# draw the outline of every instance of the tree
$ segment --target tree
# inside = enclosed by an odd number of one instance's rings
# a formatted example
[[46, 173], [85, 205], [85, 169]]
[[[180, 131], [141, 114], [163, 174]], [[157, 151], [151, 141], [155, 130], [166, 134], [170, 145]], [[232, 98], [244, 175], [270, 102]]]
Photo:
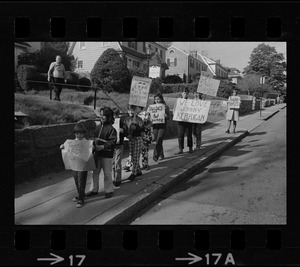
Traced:
[[37, 72], [44, 73], [48, 72], [49, 67], [51, 62], [54, 62], [56, 55], [60, 55], [62, 58], [62, 63], [64, 64], [66, 71], [74, 71], [75, 65], [74, 56], [70, 55], [66, 55], [69, 47], [69, 42], [41, 42], [41, 50], [38, 50], [32, 53], [27, 52], [21, 53], [18, 57], [18, 65], [33, 65], [37, 67]]
[[286, 63], [283, 54], [276, 51], [275, 47], [272, 47], [263, 43], [257, 46], [252, 52], [250, 56], [250, 62], [248, 62], [249, 65], [244, 69], [243, 73], [247, 75], [248, 74], [255, 74], [259, 76], [266, 76], [266, 84], [271, 85], [275, 90], [279, 92], [284, 90], [284, 85], [286, 81]]
[[132, 77], [134, 76], [143, 77], [147, 77], [147, 73], [140, 68], [135, 67], [131, 69], [129, 69], [129, 71]]
[[166, 76], [163, 80], [163, 83], [166, 84], [174, 84], [183, 83], [182, 79], [179, 76], [175, 75], [170, 75]]
[[91, 72], [91, 81], [94, 86], [99, 87], [108, 92], [114, 91], [119, 92], [127, 92], [130, 90], [131, 76], [129, 71], [124, 62], [115, 49], [110, 48], [105, 50], [96, 62]]
[[217, 94], [218, 97], [228, 98], [231, 94], [233, 89], [235, 88], [235, 84], [229, 82], [228, 84], [225, 80], [220, 80], [220, 82]]

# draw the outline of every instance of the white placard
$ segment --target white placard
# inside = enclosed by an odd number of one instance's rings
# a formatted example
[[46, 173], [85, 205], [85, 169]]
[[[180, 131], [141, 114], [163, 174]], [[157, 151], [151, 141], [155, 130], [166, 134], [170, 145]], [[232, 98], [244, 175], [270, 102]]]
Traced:
[[240, 103], [241, 101], [239, 96], [230, 96], [228, 102], [228, 108], [236, 108], [238, 109], [240, 107]]
[[211, 75], [206, 72], [202, 71], [201, 74], [198, 85], [197, 90], [197, 92], [208, 95], [215, 96], [217, 95], [217, 92], [219, 87], [220, 81], [212, 78]]
[[95, 169], [96, 168], [94, 158], [92, 153], [93, 147], [93, 141], [84, 139], [82, 140], [71, 140], [69, 139], [65, 141], [64, 145], [64, 149], [62, 149], [62, 156], [65, 167], [65, 169], [70, 169], [76, 171], [90, 171]]
[[211, 102], [212, 101], [207, 101], [192, 99], [188, 99], [178, 98], [176, 104], [174, 111], [173, 120], [178, 121], [182, 121], [194, 123], [205, 123], [207, 120], [209, 109]]
[[130, 95], [129, 104], [132, 105], [143, 107], [146, 107], [148, 99], [151, 82], [152, 80], [148, 78], [133, 76], [131, 84], [131, 88]]
[[152, 104], [154, 105], [149, 105], [148, 110], [151, 116], [151, 120], [153, 124], [158, 124], [165, 123], [165, 105], [163, 104]]
[[160, 77], [160, 67], [158, 66], [151, 66], [149, 69], [149, 77], [151, 78], [155, 78]]

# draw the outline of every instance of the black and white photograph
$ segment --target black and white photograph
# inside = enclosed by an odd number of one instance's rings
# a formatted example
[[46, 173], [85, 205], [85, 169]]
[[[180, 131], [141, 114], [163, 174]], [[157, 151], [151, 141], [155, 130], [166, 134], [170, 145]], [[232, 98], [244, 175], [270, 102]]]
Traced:
[[112, 41], [30, 42], [14, 42], [14, 85], [15, 154], [14, 225], [231, 225], [287, 225], [287, 150], [286, 146], [287, 102], [287, 43], [282, 41], [270, 42], [214, 42]]

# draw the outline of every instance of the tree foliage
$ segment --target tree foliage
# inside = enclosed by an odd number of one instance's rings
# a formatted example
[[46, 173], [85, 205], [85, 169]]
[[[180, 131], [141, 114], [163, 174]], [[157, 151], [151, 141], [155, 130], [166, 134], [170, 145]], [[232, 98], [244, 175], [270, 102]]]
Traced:
[[131, 76], [131, 77], [135, 76], [142, 77], [147, 77], [147, 73], [143, 71], [143, 69], [135, 67], [131, 69], [129, 69]]
[[33, 65], [37, 67], [37, 72], [44, 73], [48, 72], [49, 67], [51, 63], [55, 61], [56, 55], [60, 55], [62, 58], [62, 62], [66, 70], [70, 70], [70, 71], [74, 70], [75, 66], [74, 56], [70, 55], [66, 55], [69, 47], [69, 42], [41, 42], [41, 49], [36, 51], [32, 53], [27, 52], [21, 53], [18, 57], [18, 65]]
[[175, 75], [170, 75], [166, 76], [163, 80], [163, 83], [166, 84], [174, 84], [183, 83], [182, 79], [179, 76]]
[[272, 47], [263, 43], [257, 46], [252, 52], [250, 56], [250, 60], [247, 67], [245, 68], [243, 73], [247, 75], [254, 74], [260, 76], [266, 76], [266, 84], [271, 85], [275, 90], [279, 92], [284, 90], [284, 85], [286, 81], [286, 74], [285, 76], [286, 68], [286, 63], [283, 54], [276, 51], [275, 47]]
[[114, 91], [119, 92], [130, 92], [131, 75], [124, 62], [115, 49], [110, 48], [105, 50], [96, 62], [91, 72], [91, 81], [94, 86], [99, 87], [108, 92]]
[[220, 80], [220, 82], [217, 94], [218, 97], [228, 98], [231, 94], [233, 89], [235, 88], [235, 84], [234, 84], [230, 82], [228, 83], [224, 80]]

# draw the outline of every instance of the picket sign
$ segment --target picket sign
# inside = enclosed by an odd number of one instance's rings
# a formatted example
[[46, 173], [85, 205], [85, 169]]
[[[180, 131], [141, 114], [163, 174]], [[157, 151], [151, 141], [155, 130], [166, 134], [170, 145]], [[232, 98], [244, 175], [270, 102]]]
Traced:
[[212, 77], [209, 73], [202, 71], [201, 70], [201, 75], [199, 81], [197, 89], [197, 92], [207, 95], [216, 96], [219, 87], [220, 81], [212, 78]]
[[239, 96], [230, 96], [228, 102], [228, 108], [235, 108], [239, 109], [240, 107], [240, 105], [241, 101]]
[[133, 76], [131, 84], [130, 97], [129, 101], [129, 105], [133, 105], [141, 107], [146, 107], [148, 99], [150, 88], [150, 87], [152, 80], [148, 78]]
[[163, 104], [152, 104], [154, 105], [149, 105], [148, 110], [148, 111], [150, 114], [152, 123], [154, 124], [158, 124], [165, 123], [165, 105]]
[[92, 153], [93, 147], [93, 140], [85, 140], [87, 139], [79, 140], [73, 140], [67, 139], [64, 144], [64, 149], [62, 149], [62, 157], [65, 167], [65, 169], [70, 169], [76, 171], [90, 171], [95, 169], [96, 168], [94, 158]]
[[178, 98], [174, 110], [173, 120], [176, 121], [182, 121], [194, 123], [205, 123], [207, 120], [209, 110], [211, 102], [212, 101], [207, 101], [192, 99], [188, 99]]

